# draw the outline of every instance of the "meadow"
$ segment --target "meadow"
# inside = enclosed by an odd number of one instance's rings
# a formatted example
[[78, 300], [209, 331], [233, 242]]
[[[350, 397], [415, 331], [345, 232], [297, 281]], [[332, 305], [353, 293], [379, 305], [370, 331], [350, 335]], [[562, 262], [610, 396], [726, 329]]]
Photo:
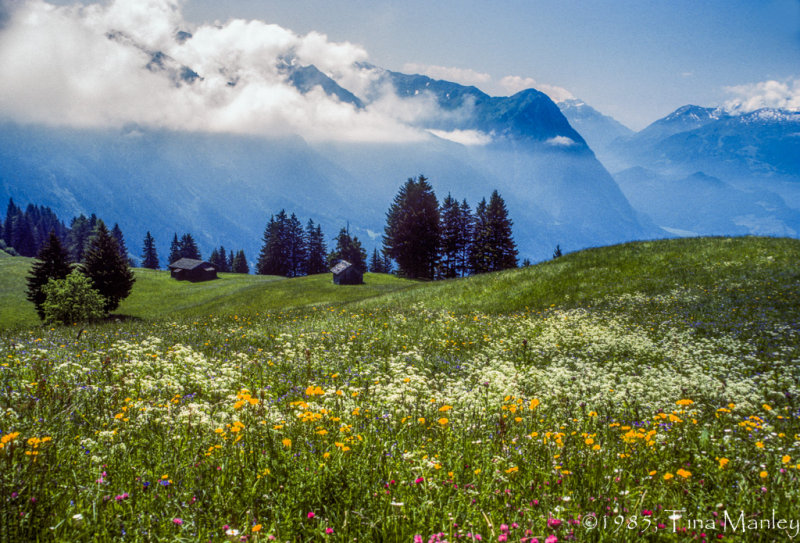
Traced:
[[[570, 541], [778, 541], [800, 536], [800, 384], [800, 240], [761, 238], [702, 238], [635, 243], [583, 251], [528, 268], [448, 281], [422, 284], [368, 273], [365, 286], [337, 290], [326, 276], [299, 279], [245, 278], [201, 286], [169, 282], [165, 272], [138, 272], [133, 294], [109, 322], [69, 327], [46, 327], [8, 319], [0, 336], [0, 504], [2, 541]], [[13, 272], [1, 283], [3, 301], [12, 299]], [[17, 257], [0, 259], [9, 269], [29, 265]]]

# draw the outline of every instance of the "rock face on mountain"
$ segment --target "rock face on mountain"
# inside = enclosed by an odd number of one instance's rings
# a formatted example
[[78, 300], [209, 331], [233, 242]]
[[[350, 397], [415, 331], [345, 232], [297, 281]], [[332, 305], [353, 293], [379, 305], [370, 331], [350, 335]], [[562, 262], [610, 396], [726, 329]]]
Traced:
[[[387, 208], [405, 178], [424, 172], [441, 199], [448, 193], [473, 205], [497, 188], [508, 203], [521, 258], [545, 259], [557, 244], [567, 250], [657, 236], [664, 232], [639, 219], [619, 188], [580, 135], [547, 96], [531, 88], [509, 97], [492, 97], [475, 88], [366, 66], [376, 73], [372, 90], [389, 85], [400, 103], [422, 97], [435, 106], [431, 115], [414, 118], [412, 124], [422, 135], [419, 141], [398, 144], [306, 141], [299, 136], [272, 138], [214, 133], [167, 131], [131, 125], [120, 129], [75, 129], [5, 123], [0, 126], [0, 196], [24, 203], [29, 201], [49, 206], [63, 217], [93, 212], [122, 226], [133, 252], [146, 231], [152, 231], [163, 255], [174, 232], [192, 232], [205, 252], [214, 246], [243, 247], [251, 260], [257, 256], [267, 219], [282, 208], [320, 223], [330, 238], [347, 222], [368, 248], [379, 245]], [[360, 110], [368, 109], [376, 98], [369, 89], [357, 96], [313, 66], [287, 65], [283, 69], [287, 81], [302, 93], [323, 92]]]

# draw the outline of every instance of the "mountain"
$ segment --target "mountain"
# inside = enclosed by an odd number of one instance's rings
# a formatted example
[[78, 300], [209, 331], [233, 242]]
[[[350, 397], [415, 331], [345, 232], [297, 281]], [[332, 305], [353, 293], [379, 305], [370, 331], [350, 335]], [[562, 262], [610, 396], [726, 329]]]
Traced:
[[[137, 253], [146, 230], [155, 236], [162, 261], [174, 233], [191, 232], [205, 254], [220, 243], [229, 248], [244, 248], [250, 262], [255, 261], [268, 217], [283, 208], [305, 221], [309, 218], [321, 224], [330, 241], [345, 224], [370, 248], [380, 246], [386, 211], [403, 180], [420, 172], [429, 177], [440, 199], [449, 193], [474, 205], [496, 189], [506, 198], [521, 258], [548, 259], [557, 243], [567, 250], [663, 235], [663, 231], [640, 218], [585, 141], [546, 95], [531, 88], [509, 97], [492, 97], [473, 87], [365, 66], [373, 80], [372, 86], [356, 94], [313, 65], [301, 66], [287, 59], [279, 67], [287, 83], [304, 94], [317, 90], [362, 112], [384, 97], [388, 85], [399, 105], [424, 103], [432, 112], [409, 121], [423, 136], [416, 141], [397, 143], [307, 141], [299, 136], [266, 137], [167, 130], [129, 124], [121, 129], [63, 128], [6, 122], [0, 125], [0, 197], [49, 206], [66, 220], [79, 213], [93, 213], [121, 225], [132, 253]], [[176, 85], [192, 85], [204, 75], [148, 49], [149, 70], [167, 77]]]
[[589, 145], [602, 160], [602, 152], [616, 139], [632, 136], [634, 132], [613, 118], [601, 113], [581, 100], [575, 99], [570, 99], [557, 103], [559, 108], [569, 122], [584, 138]]
[[698, 172], [684, 178], [674, 179], [640, 167], [634, 167], [616, 174], [615, 177], [627, 198], [635, 208], [647, 214], [660, 227], [674, 235], [773, 235], [797, 237], [800, 232], [800, 210], [790, 208], [776, 193], [764, 190], [740, 190], [717, 178]]

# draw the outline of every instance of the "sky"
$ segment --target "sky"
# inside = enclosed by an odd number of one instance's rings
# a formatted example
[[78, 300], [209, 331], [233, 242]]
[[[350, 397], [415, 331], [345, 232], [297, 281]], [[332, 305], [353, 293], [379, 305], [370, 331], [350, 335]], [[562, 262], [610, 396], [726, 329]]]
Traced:
[[[352, 68], [358, 61], [393, 70], [419, 73], [475, 86], [492, 95], [508, 95], [528, 87], [540, 89], [556, 101], [576, 97], [637, 131], [687, 103], [745, 111], [767, 106], [800, 109], [800, 0], [546, 0], [477, 1], [297, 0], [110, 0], [97, 3], [66, 0], [0, 0], [0, 118], [82, 125], [118, 125], [131, 122], [173, 128], [268, 133], [292, 131], [314, 140], [344, 133], [356, 140], [420, 138], [414, 126], [438, 113], [426, 100], [400, 101], [387, 90], [364, 111], [355, 111], [318, 93], [300, 94], [287, 86], [275, 63], [284, 58], [302, 64], [312, 63], [357, 95], [375, 83], [376, 73]], [[175, 74], [184, 64], [199, 73], [203, 79], [191, 86], [176, 84]], [[169, 58], [161, 72], [143, 68], [153, 50], [165, 51]], [[194, 37], [180, 45], [173, 40], [176, 30], [188, 30]]]

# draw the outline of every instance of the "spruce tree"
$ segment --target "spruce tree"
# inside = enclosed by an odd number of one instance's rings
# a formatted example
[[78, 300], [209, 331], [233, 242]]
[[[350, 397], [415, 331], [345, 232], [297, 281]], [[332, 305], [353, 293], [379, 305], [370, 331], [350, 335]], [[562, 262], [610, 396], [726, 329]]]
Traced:
[[229, 265], [227, 253], [223, 245], [221, 245], [218, 252], [218, 264], [210, 260], [211, 262], [216, 265], [219, 272], [231, 272], [231, 266]]
[[226, 261], [227, 266], [228, 270], [233, 271], [234, 267], [235, 256], [233, 250], [230, 250], [227, 258]]
[[71, 267], [68, 252], [63, 246], [55, 231], [51, 231], [48, 238], [43, 246], [34, 262], [27, 278], [27, 299], [33, 303], [41, 320], [45, 318], [43, 306], [46, 298], [43, 289], [50, 279], [60, 280], [66, 278], [71, 271]]
[[67, 245], [72, 261], [78, 263], [83, 261], [84, 256], [88, 242], [92, 232], [92, 227], [89, 219], [82, 214], [73, 218], [70, 224], [70, 229], [67, 238]]
[[249, 274], [249, 267], [243, 250], [239, 250], [233, 259], [233, 264], [230, 270], [234, 273], [245, 274]]
[[557, 244], [553, 254], [553, 259], [559, 258], [559, 257], [563, 256], [563, 254], [559, 244]]
[[145, 237], [143, 244], [142, 263], [142, 267], [155, 270], [159, 268], [159, 262], [154, 239], [148, 230]]
[[509, 218], [507, 208], [503, 198], [494, 189], [487, 207], [487, 218], [490, 235], [490, 271], [497, 271], [517, 267], [517, 258], [518, 252], [512, 234], [513, 221]]
[[271, 216], [262, 238], [263, 243], [257, 264], [257, 273], [264, 275], [274, 275], [287, 276], [289, 268], [288, 265], [286, 235], [286, 223], [288, 219], [286, 215], [285, 210], [281, 210], [277, 216]]
[[385, 273], [383, 266], [383, 259], [379, 256], [377, 248], [375, 248], [370, 259], [369, 266], [369, 271], [373, 273]]
[[336, 247], [328, 256], [329, 267], [334, 267], [339, 261], [344, 260], [350, 263], [357, 269], [363, 273], [367, 271], [367, 265], [366, 263], [367, 255], [360, 242], [357, 237], [351, 237], [347, 228], [342, 228], [336, 239]]
[[461, 234], [460, 221], [461, 223], [461, 209], [459, 204], [449, 193], [443, 201], [440, 208], [440, 233], [441, 235], [438, 277], [445, 278], [455, 278], [458, 274], [458, 265], [459, 247], [464, 244], [460, 238]]
[[307, 274], [306, 273], [307, 250], [302, 226], [299, 220], [294, 213], [293, 213], [286, 222], [285, 227], [286, 251], [287, 263], [288, 272], [286, 276], [295, 277]]
[[112, 236], [115, 238], [118, 244], [121, 257], [128, 260], [128, 253], [123, 234], [121, 229], [117, 223], [115, 223], [111, 231]]
[[181, 245], [176, 232], [170, 245], [169, 264], [172, 264], [181, 258]]
[[[220, 257], [218, 249], [214, 248], [211, 253], [209, 257], [208, 262], [214, 265], [217, 271], [220, 272], [224, 270], [220, 266]], [[223, 262], [225, 258], [223, 254]]]
[[384, 251], [397, 262], [400, 274], [410, 278], [434, 278], [440, 241], [439, 206], [432, 188], [425, 176], [421, 175], [417, 178], [409, 178], [399, 191], [387, 213], [387, 222], [383, 239]]
[[491, 238], [488, 226], [487, 210], [487, 206], [485, 198], [478, 203], [473, 220], [472, 238], [470, 246], [469, 257], [469, 264], [470, 272], [476, 274], [490, 272], [490, 266]]
[[456, 271], [459, 276], [464, 277], [470, 273], [470, 254], [473, 235], [473, 217], [470, 207], [465, 198], [461, 204], [459, 209], [458, 228], [458, 239], [456, 257]]
[[95, 232], [90, 241], [81, 270], [92, 282], [92, 287], [100, 293], [105, 299], [104, 311], [108, 312], [112, 311], [118, 307], [120, 302], [129, 295], [135, 279], [126, 259], [121, 257], [116, 239], [112, 236], [103, 222], [98, 220]]
[[201, 254], [197, 245], [191, 234], [187, 233], [181, 237], [179, 244], [180, 258], [184, 258], [198, 260], [202, 260]]
[[305, 232], [305, 236], [307, 252], [306, 268], [306, 274], [310, 275], [328, 272], [326, 260], [327, 250], [323, 233], [320, 225], [315, 225], [313, 220], [309, 219]]

